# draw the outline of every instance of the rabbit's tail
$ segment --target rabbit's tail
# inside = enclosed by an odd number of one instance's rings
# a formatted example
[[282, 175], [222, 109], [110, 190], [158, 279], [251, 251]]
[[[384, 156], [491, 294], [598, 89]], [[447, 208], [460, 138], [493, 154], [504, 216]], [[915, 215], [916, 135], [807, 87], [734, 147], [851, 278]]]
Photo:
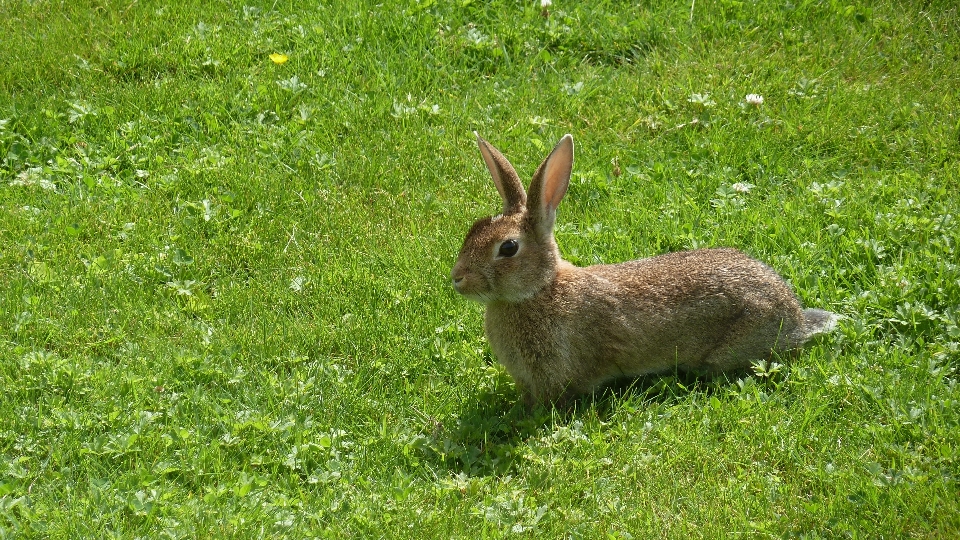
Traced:
[[803, 324], [798, 333], [798, 343], [803, 343], [815, 336], [832, 332], [836, 327], [841, 317], [834, 313], [819, 309], [803, 309]]

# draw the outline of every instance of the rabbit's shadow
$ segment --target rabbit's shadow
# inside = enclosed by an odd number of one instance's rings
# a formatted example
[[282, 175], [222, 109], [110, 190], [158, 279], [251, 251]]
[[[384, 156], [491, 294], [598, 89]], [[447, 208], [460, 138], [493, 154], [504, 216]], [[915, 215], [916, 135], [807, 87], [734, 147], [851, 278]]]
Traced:
[[652, 404], [681, 399], [690, 393], [712, 394], [731, 381], [726, 377], [712, 377], [683, 373], [675, 373], [668, 375], [652, 375], [618, 381], [591, 395], [581, 397], [562, 408], [539, 406], [531, 410], [524, 406], [515, 393], [484, 392], [464, 408], [455, 424], [437, 426], [429, 438], [433, 456], [441, 467], [471, 476], [501, 475], [510, 473], [517, 460], [519, 447], [532, 437], [541, 436], [552, 430], [550, 426], [565, 425], [591, 416], [607, 422], [626, 402]]

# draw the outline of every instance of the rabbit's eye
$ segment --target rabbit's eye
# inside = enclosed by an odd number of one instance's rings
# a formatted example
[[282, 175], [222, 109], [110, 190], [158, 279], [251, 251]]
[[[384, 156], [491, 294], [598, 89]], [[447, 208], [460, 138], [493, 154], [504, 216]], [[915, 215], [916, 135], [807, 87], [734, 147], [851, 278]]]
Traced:
[[518, 251], [519, 245], [517, 241], [512, 239], [506, 241], [501, 244], [499, 250], [498, 255], [504, 257], [511, 257], [515, 255]]

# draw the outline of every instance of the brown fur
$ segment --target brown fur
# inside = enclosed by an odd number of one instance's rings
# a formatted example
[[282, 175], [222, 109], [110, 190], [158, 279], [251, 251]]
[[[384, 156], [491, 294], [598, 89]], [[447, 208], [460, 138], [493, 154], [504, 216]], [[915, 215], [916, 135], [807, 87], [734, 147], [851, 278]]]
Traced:
[[[831, 330], [837, 317], [821, 310], [803, 310], [791, 289], [772, 269], [737, 250], [726, 248], [678, 252], [616, 264], [578, 268], [561, 258], [552, 233], [556, 208], [568, 186], [573, 157], [573, 138], [567, 134], [538, 169], [526, 194], [515, 171], [502, 154], [478, 136], [482, 156], [504, 201], [504, 214], [478, 220], [468, 233], [451, 274], [455, 289], [466, 297], [486, 304], [485, 331], [494, 353], [520, 387], [528, 404], [562, 401], [590, 391], [614, 379], [675, 370], [716, 373], [747, 368], [752, 361], [801, 346], [810, 336]], [[499, 251], [506, 240], [518, 241], [517, 254], [503, 257]]]

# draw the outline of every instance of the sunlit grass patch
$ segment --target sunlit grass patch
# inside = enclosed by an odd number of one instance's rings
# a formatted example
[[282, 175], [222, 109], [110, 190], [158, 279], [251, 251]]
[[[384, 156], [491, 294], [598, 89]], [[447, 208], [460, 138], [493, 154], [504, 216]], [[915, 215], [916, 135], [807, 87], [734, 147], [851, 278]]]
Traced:
[[[848, 6], [833, 2], [656, 2], [647, 4], [423, 1], [316, 5], [170, 3], [74, 4], [15, 2], [0, 9], [0, 119], [0, 530], [13, 537], [493, 537], [656, 538], [745, 536], [795, 538], [955, 537], [960, 526], [957, 498], [960, 338], [958, 45], [957, 8], [953, 4]], [[752, 372], [711, 380], [669, 375], [627, 382], [576, 402], [572, 410], [523, 412], [516, 389], [484, 343], [481, 308], [457, 297], [448, 283], [450, 268], [471, 221], [496, 211], [495, 191], [476, 151], [474, 129], [498, 145], [526, 178], [562, 133], [577, 139], [575, 174], [556, 227], [563, 257], [584, 266], [703, 246], [735, 246], [771, 265], [791, 282], [804, 304], [841, 313], [840, 326], [794, 358], [757, 365]]]

